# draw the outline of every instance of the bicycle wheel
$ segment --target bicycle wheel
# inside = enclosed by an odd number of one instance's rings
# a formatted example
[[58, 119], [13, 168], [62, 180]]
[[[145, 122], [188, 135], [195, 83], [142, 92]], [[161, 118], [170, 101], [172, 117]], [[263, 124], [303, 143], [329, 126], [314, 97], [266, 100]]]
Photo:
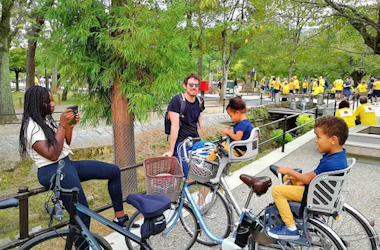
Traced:
[[[167, 224], [166, 229], [162, 232], [156, 235], [154, 235], [148, 238], [147, 242], [153, 250], [170, 249], [186, 250], [191, 248], [195, 242], [199, 231], [199, 225], [196, 218], [192, 211], [187, 204], [183, 204], [182, 210], [179, 212], [179, 206], [176, 204], [172, 204], [172, 208], [164, 212]], [[140, 236], [140, 229], [142, 224], [144, 220], [143, 216], [138, 210], [131, 217], [127, 224], [126, 229], [135, 234]], [[128, 249], [132, 250], [136, 249], [140, 249], [140, 246], [133, 242], [133, 241], [126, 237], [126, 242]], [[137, 229], [132, 227], [133, 223], [140, 225]], [[179, 218], [175, 222], [175, 219], [178, 214], [180, 212]], [[169, 228], [173, 225], [173, 228]]]
[[326, 225], [334, 230], [344, 241], [349, 242], [351, 249], [372, 250], [377, 250], [376, 241], [376, 233], [363, 215], [355, 209], [346, 204], [345, 204], [342, 211], [339, 215], [338, 219], [336, 220], [332, 217], [326, 217], [320, 216], [319, 220]]
[[[308, 227], [312, 241], [310, 246], [297, 245], [293, 243], [289, 244], [284, 241], [280, 241], [284, 249], [291, 250], [311, 249], [320, 250], [345, 250], [346, 248], [343, 243], [340, 239], [338, 235], [334, 233], [331, 229], [319, 221], [310, 219], [308, 221]], [[256, 242], [249, 242], [249, 248], [247, 249], [256, 250], [283, 249], [278, 244], [264, 245], [260, 245]]]
[[[64, 230], [51, 231], [38, 236], [28, 241], [18, 249], [21, 250], [27, 250], [31, 249], [36, 250], [50, 250], [52, 249], [57, 250], [61, 250], [65, 249], [66, 239], [69, 233], [69, 229], [62, 229]], [[107, 250], [112, 250], [112, 248], [106, 240], [100, 236], [96, 234], [92, 233], [92, 234], [98, 242], [102, 249]], [[83, 235], [76, 231], [75, 235], [74, 244], [79, 240], [82, 241], [84, 240]], [[86, 250], [91, 248], [87, 245], [83, 244], [76, 247], [74, 245], [72, 249]]]
[[[205, 184], [196, 182], [193, 182], [188, 185], [189, 189], [195, 202], [199, 205], [198, 208], [201, 212], [203, 218], [208, 228], [212, 233], [214, 235], [220, 238], [227, 238], [231, 232], [232, 220], [232, 215], [228, 206], [228, 204], [224, 196], [220, 191], [213, 186], [209, 184]], [[207, 235], [201, 230], [198, 235], [197, 242], [209, 246], [218, 245], [206, 236]]]

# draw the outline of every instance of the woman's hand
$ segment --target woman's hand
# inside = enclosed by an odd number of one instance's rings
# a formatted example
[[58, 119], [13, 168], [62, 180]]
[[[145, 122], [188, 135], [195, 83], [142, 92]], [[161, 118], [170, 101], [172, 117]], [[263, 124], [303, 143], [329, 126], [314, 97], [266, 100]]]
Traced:
[[79, 123], [80, 117], [79, 112], [78, 112], [75, 117], [76, 121], [76, 123], [72, 125], [68, 126], [71, 128], [73, 128]]
[[69, 127], [69, 122], [74, 118], [74, 114], [72, 110], [70, 109], [63, 111], [62, 115], [61, 113], [59, 124], [61, 124], [65, 128]]

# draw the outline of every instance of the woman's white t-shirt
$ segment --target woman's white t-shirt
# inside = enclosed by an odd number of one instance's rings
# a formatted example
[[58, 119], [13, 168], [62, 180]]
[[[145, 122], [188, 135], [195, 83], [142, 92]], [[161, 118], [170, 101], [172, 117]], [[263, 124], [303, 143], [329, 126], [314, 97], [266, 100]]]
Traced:
[[27, 141], [27, 150], [29, 155], [35, 162], [38, 168], [55, 163], [64, 158], [70, 154], [73, 154], [68, 144], [64, 141], [63, 147], [60, 155], [56, 161], [52, 161], [42, 156], [35, 151], [32, 146], [33, 146], [35, 142], [40, 141], [47, 141], [45, 134], [42, 129], [33, 119], [29, 119], [29, 120], [26, 137]]

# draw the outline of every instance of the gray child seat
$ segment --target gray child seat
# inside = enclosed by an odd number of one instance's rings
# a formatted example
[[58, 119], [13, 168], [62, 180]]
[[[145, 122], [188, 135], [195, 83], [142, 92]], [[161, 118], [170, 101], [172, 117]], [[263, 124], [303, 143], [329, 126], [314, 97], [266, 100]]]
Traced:
[[310, 212], [314, 212], [326, 214], [339, 214], [341, 211], [345, 202], [345, 197], [342, 191], [345, 181], [347, 175], [350, 171], [353, 166], [356, 162], [356, 158], [348, 158], [347, 161], [348, 167], [345, 169], [322, 173], [316, 176], [309, 185], [309, 188], [307, 198], [307, 207]]
[[[252, 159], [257, 156], [258, 152], [258, 148], [259, 142], [260, 132], [259, 128], [253, 128], [251, 132], [250, 136], [247, 140], [234, 141], [229, 144], [228, 157], [229, 155], [229, 162], [235, 162], [246, 161]], [[238, 146], [246, 146], [246, 150], [245, 154], [239, 157], [240, 156], [235, 156], [233, 149]]]

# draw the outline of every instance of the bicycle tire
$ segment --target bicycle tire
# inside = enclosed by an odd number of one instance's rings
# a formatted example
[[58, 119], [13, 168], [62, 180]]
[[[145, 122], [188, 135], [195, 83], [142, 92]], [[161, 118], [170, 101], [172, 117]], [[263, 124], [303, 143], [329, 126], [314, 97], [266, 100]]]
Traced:
[[339, 219], [335, 220], [331, 217], [326, 218], [321, 215], [319, 219], [325, 224], [329, 227], [333, 229], [342, 239], [350, 244], [350, 248], [354, 249], [369, 250], [377, 250], [376, 241], [376, 233], [367, 220], [360, 212], [346, 204], [345, 204], [342, 211], [339, 215]]
[[[181, 221], [176, 220], [174, 227], [168, 232], [169, 228], [175, 221], [170, 219], [176, 215], [179, 208], [178, 204], [172, 204], [172, 208], [164, 212], [166, 219], [167, 225], [166, 229], [162, 232], [156, 235], [151, 236], [147, 240], [147, 242], [152, 249], [157, 250], [161, 250], [171, 248], [168, 246], [173, 246], [173, 249], [183, 250], [187, 250], [191, 248], [195, 242], [199, 231], [199, 225], [197, 220], [193, 212], [187, 204], [183, 204], [182, 210], [179, 219]], [[135, 234], [140, 236], [140, 229], [143, 222], [143, 215], [137, 210], [131, 217], [126, 226], [126, 229]], [[133, 242], [133, 241], [126, 237], [125, 239], [128, 249], [132, 250], [136, 249], [140, 249], [138, 245]], [[137, 228], [132, 227], [133, 224], [137, 224], [141, 226]]]
[[[286, 250], [290, 250], [290, 249], [294, 250], [309, 249], [315, 249], [322, 250], [320, 249], [329, 250], [347, 250], [344, 244], [336, 233], [331, 229], [318, 220], [313, 219], [309, 219], [308, 222], [309, 226], [309, 230], [312, 241], [312, 246], [306, 246], [293, 244], [290, 246], [284, 241], [280, 241], [282, 245]], [[253, 242], [249, 242], [248, 249], [253, 250], [260, 250], [279, 249], [283, 249], [279, 245], [275, 244], [269, 245], [259, 245], [259, 243]], [[261, 228], [261, 231], [265, 230]]]
[[[201, 194], [200, 187], [205, 187], [204, 191], [205, 190], [210, 190], [207, 195], [204, 205], [202, 209], [200, 209], [202, 216], [208, 228], [212, 234], [220, 238], [227, 238], [231, 232], [232, 222], [232, 215], [225, 197], [219, 190], [215, 190], [216, 187], [207, 183], [203, 183], [193, 182], [188, 184], [188, 188], [192, 194], [192, 196], [196, 203], [199, 199]], [[213, 246], [218, 245], [208, 237], [201, 229], [196, 240], [197, 242], [207, 246]]]
[[[61, 230], [53, 231], [42, 234], [28, 241], [19, 248], [19, 250], [27, 250], [31, 249], [36, 250], [49, 250], [53, 249], [57, 250], [61, 250], [65, 249], [65, 245], [67, 236], [69, 235], [70, 231], [69, 229], [63, 229]], [[102, 237], [94, 233], [92, 234], [98, 242], [102, 249], [107, 250], [112, 250], [112, 248], [108, 242]], [[83, 238], [82, 234], [76, 231], [75, 236], [75, 241], [80, 238]], [[78, 247], [73, 246], [73, 249], [78, 249], [82, 250], [91, 248], [89, 246], [85, 247], [80, 246]]]

